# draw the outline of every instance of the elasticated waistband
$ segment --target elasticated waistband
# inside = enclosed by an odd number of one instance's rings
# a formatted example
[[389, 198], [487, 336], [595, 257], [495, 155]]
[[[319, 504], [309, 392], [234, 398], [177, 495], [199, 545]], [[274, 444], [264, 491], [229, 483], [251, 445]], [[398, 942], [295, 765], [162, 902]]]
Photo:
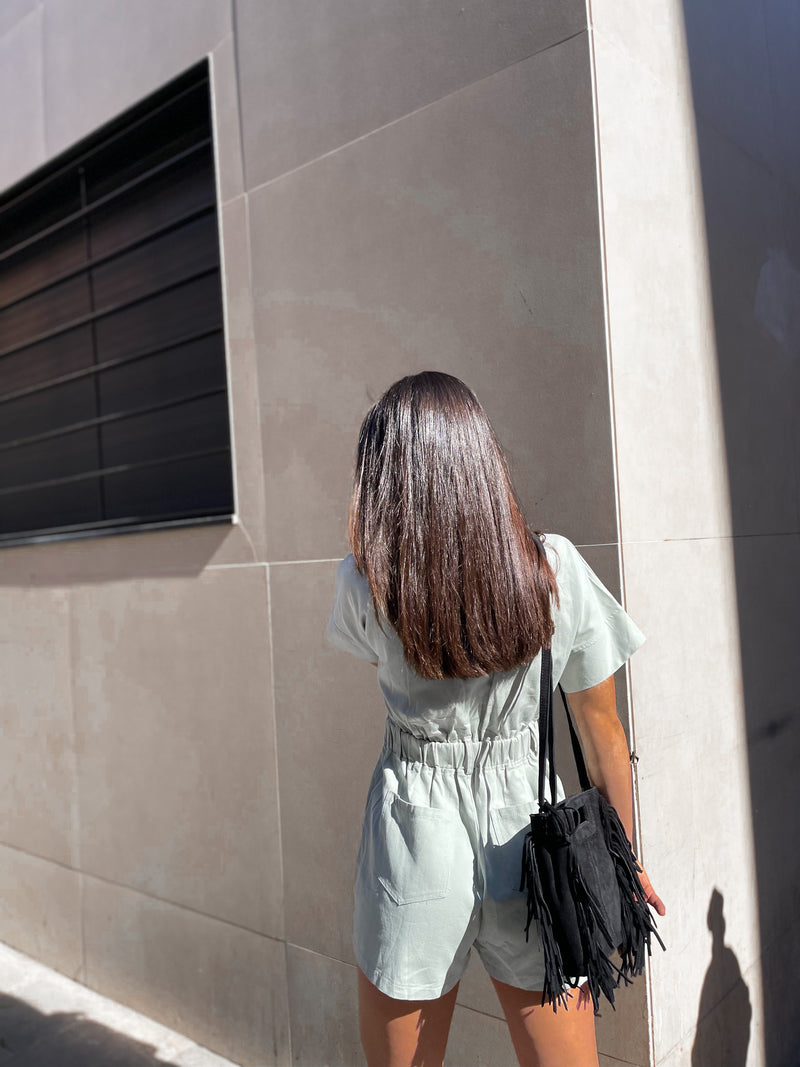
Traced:
[[509, 765], [522, 762], [532, 753], [536, 756], [538, 748], [538, 723], [534, 723], [507, 737], [499, 737], [477, 740], [433, 741], [418, 738], [387, 719], [384, 742], [384, 751], [391, 752], [409, 762], [421, 763], [429, 766], [470, 771], [476, 767]]

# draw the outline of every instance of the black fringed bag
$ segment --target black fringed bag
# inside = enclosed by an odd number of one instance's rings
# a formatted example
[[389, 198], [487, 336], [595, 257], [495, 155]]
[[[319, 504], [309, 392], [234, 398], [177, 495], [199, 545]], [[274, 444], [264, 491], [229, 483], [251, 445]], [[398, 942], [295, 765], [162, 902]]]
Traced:
[[[545, 764], [549, 767], [549, 797], [556, 797], [554, 750], [552, 659], [550, 649], [543, 649], [539, 717], [539, 814], [531, 814], [531, 827], [524, 840], [520, 891], [527, 889], [526, 941], [532, 921], [536, 921], [544, 951], [545, 971], [543, 1002], [549, 997], [555, 1012], [559, 1003], [566, 1005], [569, 994], [566, 987], [575, 987], [578, 977], [587, 977], [594, 1010], [597, 1015], [601, 993], [613, 1006], [616, 987], [641, 973], [654, 936], [664, 950], [639, 879], [639, 866], [616, 810], [591, 784], [564, 690], [559, 686], [566, 712], [582, 792], [554, 804], [545, 799]], [[619, 964], [612, 958], [619, 950]]]

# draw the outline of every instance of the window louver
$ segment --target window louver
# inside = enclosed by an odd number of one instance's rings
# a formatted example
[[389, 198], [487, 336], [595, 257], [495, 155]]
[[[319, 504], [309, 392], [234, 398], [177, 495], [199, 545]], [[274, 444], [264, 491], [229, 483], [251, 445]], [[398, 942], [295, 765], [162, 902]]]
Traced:
[[218, 520], [234, 511], [214, 167], [207, 64], [203, 63], [0, 198], [0, 545], [156, 524]]

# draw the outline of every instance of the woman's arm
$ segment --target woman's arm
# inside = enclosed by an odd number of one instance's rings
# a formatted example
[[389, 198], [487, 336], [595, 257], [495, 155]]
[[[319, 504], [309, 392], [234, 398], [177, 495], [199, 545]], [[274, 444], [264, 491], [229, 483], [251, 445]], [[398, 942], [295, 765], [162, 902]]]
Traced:
[[[578, 692], [568, 694], [569, 701], [583, 746], [588, 772], [592, 782], [615, 808], [630, 840], [633, 840], [633, 809], [630, 758], [626, 736], [617, 714], [614, 678], [612, 676], [599, 684]], [[640, 875], [647, 902], [661, 915], [665, 914], [664, 904], [654, 891], [646, 873]]]

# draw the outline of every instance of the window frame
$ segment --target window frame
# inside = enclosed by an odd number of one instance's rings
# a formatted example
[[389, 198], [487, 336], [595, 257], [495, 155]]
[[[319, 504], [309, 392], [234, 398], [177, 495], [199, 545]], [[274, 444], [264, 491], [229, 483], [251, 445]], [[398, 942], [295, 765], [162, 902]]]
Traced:
[[[199, 149], [210, 148], [210, 178], [213, 189], [213, 202], [200, 209], [192, 209], [149, 233], [143, 233], [124, 246], [125, 252], [152, 239], [154, 233], [169, 232], [206, 211], [215, 220], [216, 264], [205, 273], [216, 274], [219, 293], [219, 326], [214, 330], [200, 331], [197, 336], [218, 332], [220, 339], [220, 374], [224, 379], [227, 445], [214, 451], [227, 457], [227, 467], [219, 492], [227, 494], [224, 510], [190, 514], [162, 514], [154, 517], [104, 516], [83, 522], [66, 522], [0, 534], [0, 548], [174, 528], [214, 525], [235, 525], [238, 521], [238, 480], [236, 474], [234, 427], [222, 219], [218, 122], [215, 104], [214, 68], [211, 54], [201, 60], [32, 171], [0, 193], [0, 208], [6, 207], [20, 197], [69, 174], [75, 175], [85, 160], [98, 157], [114, 142], [174, 103], [182, 92], [189, 92], [204, 84], [208, 108], [208, 136], [120, 186], [90, 206], [95, 209], [126, 191], [127, 186], [146, 181], [154, 172]], [[24, 299], [74, 276], [86, 274], [91, 289], [92, 271], [104, 261], [120, 254], [119, 249], [90, 258], [73, 269], [59, 273], [26, 295]], [[93, 338], [92, 363], [75, 374], [94, 379], [96, 392], [101, 372], [149, 357], [147, 352], [125, 356], [116, 361], [98, 359], [97, 344]], [[100, 400], [96, 399], [94, 424], [98, 426], [115, 418], [124, 418], [131, 413], [103, 415]], [[170, 340], [155, 346], [154, 352], [159, 353], [191, 343], [192, 336]], [[32, 241], [71, 224], [68, 216], [30, 236]], [[98, 459], [96, 482], [101, 498], [106, 475], [114, 471]], [[92, 470], [50, 479], [55, 485], [91, 477]], [[153, 464], [180, 463], [180, 457], [165, 455]], [[167, 291], [169, 285], [154, 290], [137, 299], [146, 300]], [[32, 336], [20, 346], [20, 351], [36, 342]], [[54, 386], [69, 376], [53, 375]], [[198, 398], [191, 396], [178, 401], [187, 404]], [[19, 484], [19, 492], [37, 482]], [[192, 275], [173, 284], [178, 286], [191, 280]], [[142, 411], [157, 410], [159, 403]], [[75, 432], [71, 424], [64, 434]], [[129, 465], [145, 467], [147, 462]], [[59, 436], [56, 428], [49, 436]], [[17, 487], [5, 487], [9, 493]], [[134, 161], [133, 154], [125, 162]], [[4, 353], [8, 347], [0, 343]], [[110, 312], [103, 310], [97, 317]]]

